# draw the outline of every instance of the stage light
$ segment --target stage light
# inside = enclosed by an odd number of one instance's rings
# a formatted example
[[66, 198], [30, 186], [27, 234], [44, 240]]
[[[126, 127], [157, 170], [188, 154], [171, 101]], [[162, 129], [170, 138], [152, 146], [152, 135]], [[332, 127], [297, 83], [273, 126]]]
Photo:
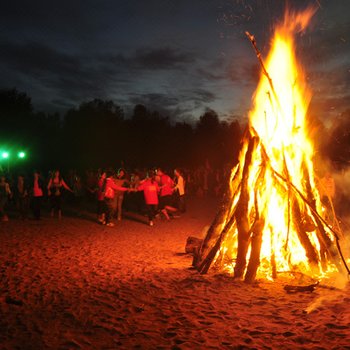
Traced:
[[8, 159], [9, 157], [9, 153], [7, 151], [3, 151], [2, 154], [1, 153], [3, 159]]
[[18, 152], [18, 158], [21, 158], [22, 159], [26, 157], [26, 153], [22, 151]]

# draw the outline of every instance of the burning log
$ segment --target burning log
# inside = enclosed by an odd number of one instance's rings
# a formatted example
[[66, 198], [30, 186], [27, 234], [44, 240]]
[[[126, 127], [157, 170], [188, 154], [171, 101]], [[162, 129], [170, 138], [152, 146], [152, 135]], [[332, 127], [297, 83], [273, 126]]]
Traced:
[[256, 273], [260, 263], [260, 255], [262, 240], [262, 233], [265, 223], [265, 219], [261, 219], [257, 221], [256, 222], [252, 231], [253, 232], [251, 242], [251, 253], [245, 276], [245, 282], [250, 283], [254, 281], [256, 276]]
[[[222, 228], [227, 218], [230, 214], [229, 206], [241, 185], [240, 176], [239, 176], [241, 168], [238, 165], [236, 169], [232, 178], [232, 188], [233, 196], [227, 191], [222, 204], [213, 221], [200, 248], [201, 254], [203, 256], [207, 255], [211, 248], [217, 241], [220, 236]], [[194, 257], [192, 265], [197, 267], [201, 273], [206, 273], [205, 269], [203, 270], [205, 263], [200, 260], [199, 251]]]
[[242, 178], [241, 190], [238, 202], [235, 213], [236, 223], [237, 221], [238, 238], [237, 259], [234, 272], [234, 278], [242, 278], [246, 265], [246, 257], [247, 253], [250, 234], [248, 205], [249, 199], [249, 190], [247, 182], [248, 180], [248, 173], [252, 160], [252, 156], [253, 152], [256, 148], [257, 142], [257, 138], [252, 137], [249, 141], [244, 163]]
[[316, 249], [312, 244], [307, 234], [304, 229], [303, 222], [303, 221], [297, 199], [294, 199], [293, 208], [293, 214], [295, 226], [300, 242], [304, 248], [309, 262], [313, 269], [318, 269], [317, 267], [319, 262], [318, 255], [316, 251]]
[[256, 184], [254, 191], [254, 199], [255, 218], [254, 222], [250, 231], [252, 233], [251, 240], [251, 252], [247, 269], [245, 276], [245, 281], [249, 283], [254, 281], [256, 274], [258, 268], [260, 263], [260, 255], [262, 240], [262, 235], [265, 223], [264, 217], [260, 217], [259, 206], [257, 198], [258, 198], [258, 191], [263, 181], [266, 171], [266, 162], [264, 159], [261, 166], [259, 175], [257, 179]]

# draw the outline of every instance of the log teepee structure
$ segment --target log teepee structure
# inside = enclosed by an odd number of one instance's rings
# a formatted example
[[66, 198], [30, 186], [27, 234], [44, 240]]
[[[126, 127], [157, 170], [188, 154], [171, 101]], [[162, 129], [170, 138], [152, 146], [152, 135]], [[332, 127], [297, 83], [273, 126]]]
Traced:
[[307, 110], [311, 95], [306, 85], [303, 72], [296, 59], [294, 44], [295, 33], [304, 27], [315, 12], [309, 9], [300, 14], [287, 13], [284, 21], [276, 30], [271, 49], [265, 65], [252, 35], [246, 33], [256, 51], [262, 70], [260, 81], [254, 96], [254, 105], [249, 115], [249, 123], [242, 140], [239, 162], [231, 172], [228, 189], [220, 209], [207, 232], [199, 251], [194, 258], [194, 265], [201, 273], [205, 273], [211, 268], [230, 271], [237, 278], [250, 282], [255, 280], [257, 273], [276, 278], [278, 272], [296, 270], [314, 276], [333, 269], [343, 271], [342, 256], [338, 242], [338, 231], [327, 223], [322, 215], [322, 204], [318, 192], [313, 166], [313, 148], [308, 136], [306, 118]]

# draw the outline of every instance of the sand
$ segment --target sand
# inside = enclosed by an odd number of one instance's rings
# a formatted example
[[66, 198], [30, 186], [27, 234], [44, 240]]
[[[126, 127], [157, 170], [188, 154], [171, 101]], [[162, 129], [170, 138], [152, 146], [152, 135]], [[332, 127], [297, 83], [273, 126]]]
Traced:
[[184, 253], [187, 236], [202, 237], [206, 226], [212, 221], [216, 210], [214, 201], [201, 199], [190, 202], [189, 211], [181, 217], [168, 222], [158, 219], [153, 227], [146, 226], [146, 218], [135, 215], [128, 216], [112, 228], [96, 224], [92, 213], [82, 212], [78, 217], [75, 212], [65, 213], [62, 220], [45, 217], [40, 221], [12, 219], [0, 225], [0, 349], [230, 349], [350, 349], [350, 296], [348, 286], [343, 290], [333, 290], [319, 287], [313, 292], [289, 294], [283, 289], [285, 281], [260, 281], [251, 286], [222, 274], [200, 275], [191, 268], [192, 257]]

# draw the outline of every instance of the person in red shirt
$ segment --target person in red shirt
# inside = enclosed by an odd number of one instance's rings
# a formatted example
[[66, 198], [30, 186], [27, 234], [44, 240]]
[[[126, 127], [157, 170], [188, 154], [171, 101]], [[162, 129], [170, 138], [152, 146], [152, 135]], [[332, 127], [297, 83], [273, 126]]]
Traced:
[[167, 220], [171, 220], [170, 219], [169, 213], [173, 213], [177, 212], [177, 210], [174, 205], [173, 202], [173, 197], [174, 189], [175, 185], [174, 182], [169, 175], [166, 174], [161, 168], [157, 168], [157, 175], [159, 176], [160, 188], [159, 204], [159, 208]]
[[114, 226], [114, 223], [111, 221], [114, 213], [115, 207], [114, 203], [115, 201], [116, 191], [122, 191], [124, 192], [129, 190], [129, 188], [123, 187], [116, 184], [114, 178], [112, 177], [112, 173], [108, 173], [107, 176], [105, 184], [104, 198], [106, 206], [106, 209], [105, 222], [107, 226]]
[[139, 185], [137, 189], [144, 192], [144, 197], [147, 208], [149, 223], [150, 227], [154, 225], [154, 220], [157, 210], [159, 202], [158, 196], [159, 188], [158, 184], [155, 178], [155, 172], [151, 170], [148, 174], [147, 178]]
[[35, 221], [36, 220], [40, 220], [41, 216], [41, 204], [44, 193], [44, 185], [39, 171], [34, 171], [33, 175], [33, 179], [32, 186], [33, 186], [32, 191], [32, 209]]

